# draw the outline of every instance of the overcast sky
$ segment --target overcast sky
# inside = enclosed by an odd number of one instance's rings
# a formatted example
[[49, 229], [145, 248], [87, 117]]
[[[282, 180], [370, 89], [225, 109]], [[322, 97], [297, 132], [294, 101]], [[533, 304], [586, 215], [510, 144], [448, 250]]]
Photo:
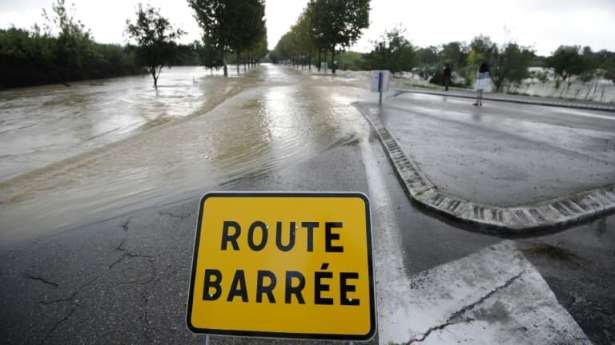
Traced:
[[[406, 35], [414, 44], [419, 46], [436, 45], [456, 40], [469, 42], [477, 34], [487, 34], [497, 42], [514, 41], [522, 45], [533, 47], [540, 54], [549, 54], [561, 44], [572, 45], [590, 45], [594, 50], [605, 49], [615, 51], [615, 0], [456, 0], [395, 1], [391, 0], [371, 0], [370, 27], [353, 49], [361, 51], [370, 51], [372, 41], [381, 36], [384, 31], [399, 26], [406, 28]], [[108, 43], [125, 43], [124, 27], [126, 19], [132, 16], [138, 2], [150, 3], [158, 7], [177, 26], [189, 33], [183, 40], [187, 42], [200, 38], [200, 30], [185, 0], [153, 0], [149, 1], [129, 0], [66, 0], [76, 5], [76, 15], [91, 31], [97, 41]], [[266, 0], [266, 10], [269, 44], [272, 49], [280, 37], [295, 22], [308, 0]], [[51, 9], [52, 0], [0, 0], [0, 27], [7, 27], [13, 24], [18, 27], [29, 28], [36, 22], [41, 22], [41, 8]]]

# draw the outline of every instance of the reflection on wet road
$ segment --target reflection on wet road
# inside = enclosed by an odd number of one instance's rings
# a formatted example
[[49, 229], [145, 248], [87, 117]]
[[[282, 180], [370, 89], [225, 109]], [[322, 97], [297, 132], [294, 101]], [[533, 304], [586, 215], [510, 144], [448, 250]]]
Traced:
[[[363, 91], [341, 87], [334, 91], [291, 69], [265, 64], [240, 78], [232, 78], [228, 81], [214, 76], [215, 88], [208, 77], [201, 77], [193, 87], [192, 70], [185, 70], [174, 86], [162, 87], [158, 98], [147, 93], [148, 79], [128, 78], [107, 81], [105, 85], [109, 94], [94, 95], [85, 91], [76, 91], [77, 95], [70, 94], [70, 90], [79, 90], [76, 86], [50, 98], [61, 106], [37, 106], [36, 116], [42, 117], [46, 108], [53, 120], [37, 123], [38, 128], [8, 131], [21, 138], [41, 136], [42, 158], [56, 158], [50, 165], [0, 182], [0, 212], [3, 220], [0, 226], [0, 237], [5, 238], [28, 236], [36, 232], [108, 217], [131, 206], [142, 206], [174, 200], [191, 193], [203, 193], [210, 187], [248, 175], [261, 173], [306, 159], [334, 146], [355, 140], [361, 128], [353, 126], [357, 113], [346, 114], [353, 97], [343, 96]], [[124, 108], [107, 109], [115, 96], [138, 101]], [[219, 106], [207, 108], [204, 104], [217, 93], [218, 98], [227, 97]], [[138, 94], [120, 95], [136, 83], [142, 84]], [[22, 166], [36, 166], [36, 160], [23, 151], [19, 157], [30, 163]], [[187, 118], [157, 126], [147, 125], [182, 116]], [[72, 105], [67, 99], [90, 99]], [[59, 139], [43, 136], [48, 131], [55, 133]], [[12, 136], [5, 136], [2, 140], [11, 141]], [[17, 107], [8, 108], [16, 115]], [[57, 155], [53, 147], [63, 151]], [[86, 90], [98, 87], [85, 85]], [[143, 119], [151, 113], [152, 120]], [[31, 150], [36, 151], [36, 145], [31, 145]], [[27, 92], [44, 92], [38, 89]], [[65, 122], [72, 124], [63, 128]]]
[[0, 92], [0, 182], [13, 177], [63, 159], [121, 140], [172, 120], [184, 117], [214, 104], [233, 91], [233, 82], [220, 77], [209, 77], [205, 69], [198, 67], [177, 67], [163, 71], [158, 91], [152, 87], [151, 79], [148, 75], [75, 83], [70, 87], [56, 85], [12, 90]]

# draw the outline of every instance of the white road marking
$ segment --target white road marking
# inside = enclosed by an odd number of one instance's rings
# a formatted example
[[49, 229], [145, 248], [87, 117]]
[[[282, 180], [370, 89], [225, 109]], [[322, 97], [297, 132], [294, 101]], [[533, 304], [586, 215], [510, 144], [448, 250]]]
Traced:
[[[426, 271], [411, 278], [411, 286], [406, 297], [410, 300], [408, 320], [408, 333], [402, 341], [411, 343], [432, 344], [468, 343], [478, 344], [591, 344], [582, 330], [573, 318], [557, 301], [555, 296], [540, 274], [516, 247], [513, 241], [505, 241], [466, 257]], [[390, 340], [397, 342], [401, 339]]]
[[373, 216], [374, 265], [376, 280], [379, 344], [399, 343], [444, 344], [459, 343], [488, 344], [591, 344], [582, 330], [571, 316], [557, 301], [555, 296], [539, 273], [516, 247], [513, 241], [505, 241], [466, 257], [429, 270], [409, 278], [405, 272], [398, 227], [392, 209], [392, 204], [382, 175], [369, 142], [365, 138], [360, 145], [366, 172]]
[[389, 197], [384, 179], [376, 161], [371, 145], [366, 139], [362, 139], [360, 145], [363, 161], [365, 167], [368, 184], [372, 216], [373, 260], [376, 283], [376, 300], [378, 320], [378, 331], [381, 344], [388, 344], [389, 339], [396, 339], [400, 342], [407, 337], [407, 331], [402, 329], [407, 322], [407, 317], [410, 313], [411, 301], [407, 294], [409, 283], [404, 270], [403, 258], [400, 246], [399, 231], [392, 210], [392, 203]]

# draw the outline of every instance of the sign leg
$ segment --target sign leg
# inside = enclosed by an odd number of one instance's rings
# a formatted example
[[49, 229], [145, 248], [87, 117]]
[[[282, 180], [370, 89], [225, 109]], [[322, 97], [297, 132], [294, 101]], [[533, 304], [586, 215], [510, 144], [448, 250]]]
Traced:
[[209, 335], [205, 335], [204, 344], [205, 345], [209, 345]]
[[382, 105], [382, 101], [383, 87], [383, 73], [381, 72], [379, 72], [378, 78], [379, 76], [378, 82], [379, 100], [379, 105]]

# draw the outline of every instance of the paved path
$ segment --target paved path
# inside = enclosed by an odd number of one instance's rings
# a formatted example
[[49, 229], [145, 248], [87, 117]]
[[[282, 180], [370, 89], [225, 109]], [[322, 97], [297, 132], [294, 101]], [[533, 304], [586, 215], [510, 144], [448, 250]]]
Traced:
[[[586, 170], [587, 165], [600, 158], [593, 155], [582, 156], [579, 147], [587, 150], [594, 137], [604, 135], [615, 143], [615, 131], [603, 131], [615, 127], [615, 117], [609, 118], [611, 125], [592, 135], [586, 133], [574, 149], [546, 141], [534, 149], [534, 153], [526, 149], [527, 156], [518, 157], [512, 148], [519, 145], [526, 145], [527, 139], [514, 138], [516, 129], [507, 124], [507, 133], [483, 117], [502, 117], [499, 110], [465, 109], [457, 103], [452, 107], [443, 102], [431, 102], [427, 112], [421, 98], [401, 101], [390, 99], [384, 107], [371, 104], [356, 103], [376, 131], [401, 182], [412, 199], [432, 209], [459, 220], [476, 224], [486, 231], [495, 228], [494, 232], [515, 235], [537, 230], [548, 230], [591, 218], [615, 210], [615, 157], [609, 156], [601, 162], [602, 178], [599, 169]], [[484, 192], [473, 195], [455, 195], [456, 183], [463, 183], [477, 174], [467, 170], [451, 176], [440, 178], [443, 174], [451, 173], [440, 164], [426, 172], [421, 169], [422, 164], [433, 164], [444, 158], [438, 157], [462, 147], [460, 154], [467, 156], [464, 163], [474, 165], [489, 157], [487, 151], [498, 146], [505, 147], [497, 153], [499, 159], [491, 159], [488, 164], [502, 164], [501, 172], [490, 169], [473, 183]], [[528, 198], [533, 191], [526, 191], [522, 197], [514, 195], [520, 191], [537, 184], [546, 191]], [[423, 130], [424, 122], [433, 123], [432, 117], [441, 120], [428, 133], [416, 133]], [[455, 141], [454, 146], [449, 148], [434, 144], [440, 137], [445, 141]], [[566, 168], [561, 179], [550, 171], [553, 167]], [[590, 184], [586, 186], [561, 181], [578, 178]], [[512, 175], [511, 171], [527, 166], [522, 178]], [[455, 126], [464, 125], [461, 132], [451, 132], [447, 128], [451, 123]], [[429, 144], [431, 148], [412, 147], [417, 140]], [[467, 143], [474, 145], [478, 141], [479, 150], [472, 155]], [[556, 183], [551, 188], [540, 180], [555, 178]], [[560, 124], [546, 128], [542, 126], [539, 130], [560, 131]], [[443, 187], [430, 180], [429, 173], [436, 174]], [[488, 203], [489, 197], [485, 194], [502, 196], [492, 204]], [[541, 118], [543, 110], [533, 108], [535, 118]], [[505, 183], [500, 183], [497, 174], [506, 174]], [[535, 162], [537, 155], [546, 155], [540, 163]], [[579, 176], [575, 169], [582, 172], [592, 176]], [[514, 126], [521, 127], [519, 119], [515, 119]], [[455, 157], [452, 164], [459, 164], [459, 158]], [[511, 187], [510, 182], [515, 179], [519, 182]], [[414, 159], [414, 152], [424, 161]], [[384, 122], [391, 122], [389, 131]], [[399, 145], [396, 135], [405, 145]], [[472, 120], [464, 122], [463, 115]], [[564, 156], [559, 161], [555, 155]], [[507, 156], [513, 160], [502, 161]], [[414, 137], [409, 144], [407, 137]], [[490, 131], [497, 131], [495, 137]], [[437, 150], [438, 154], [428, 155]], [[445, 185], [454, 185], [447, 189]]]

